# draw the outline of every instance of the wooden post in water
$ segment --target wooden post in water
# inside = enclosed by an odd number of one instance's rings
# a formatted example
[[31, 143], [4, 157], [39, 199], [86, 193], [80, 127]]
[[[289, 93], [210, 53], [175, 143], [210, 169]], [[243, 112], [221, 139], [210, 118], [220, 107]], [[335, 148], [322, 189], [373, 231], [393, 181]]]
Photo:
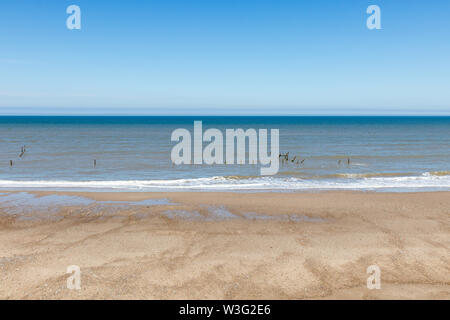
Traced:
[[24, 155], [26, 150], [24, 145], [23, 147], [22, 145], [21, 150], [21, 152], [19, 156], [20, 158]]

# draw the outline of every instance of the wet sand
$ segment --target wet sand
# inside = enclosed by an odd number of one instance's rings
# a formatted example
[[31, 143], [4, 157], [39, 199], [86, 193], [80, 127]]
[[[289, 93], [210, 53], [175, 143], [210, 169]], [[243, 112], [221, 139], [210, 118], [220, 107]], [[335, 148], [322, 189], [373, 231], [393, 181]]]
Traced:
[[[450, 299], [450, 192], [412, 193], [323, 192], [317, 193], [52, 193], [48, 192], [22, 193], [0, 192], [0, 298], [7, 299]], [[78, 265], [81, 269], [81, 290], [69, 290], [66, 286], [68, 265]], [[381, 290], [368, 290], [366, 268], [375, 264], [381, 269]]]

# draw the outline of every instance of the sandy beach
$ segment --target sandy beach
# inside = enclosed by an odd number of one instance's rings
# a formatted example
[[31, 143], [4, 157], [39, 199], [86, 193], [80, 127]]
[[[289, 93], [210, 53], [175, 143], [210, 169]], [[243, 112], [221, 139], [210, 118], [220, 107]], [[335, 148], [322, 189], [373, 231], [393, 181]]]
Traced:
[[[0, 200], [0, 299], [450, 299], [450, 192], [415, 193], [326, 192], [312, 193], [215, 193], [211, 192], [173, 193], [97, 193], [1, 192]], [[69, 290], [66, 286], [68, 265], [78, 265], [81, 270], [81, 290]], [[375, 264], [381, 269], [381, 289], [368, 290], [366, 268]]]

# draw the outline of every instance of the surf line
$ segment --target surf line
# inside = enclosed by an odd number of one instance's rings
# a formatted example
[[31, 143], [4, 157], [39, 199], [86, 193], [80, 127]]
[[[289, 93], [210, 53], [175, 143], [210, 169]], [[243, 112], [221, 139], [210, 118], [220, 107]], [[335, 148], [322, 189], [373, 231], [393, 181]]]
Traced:
[[[171, 141], [179, 142], [172, 148], [171, 155], [172, 163], [176, 165], [185, 164], [204, 164], [210, 165], [217, 164], [221, 164], [232, 165], [237, 164], [241, 165], [246, 164], [246, 150], [248, 149], [248, 164], [254, 165], [260, 162], [260, 175], [275, 175], [279, 169], [279, 129], [270, 129], [270, 150], [268, 153], [268, 129], [258, 129], [258, 131], [252, 128], [246, 130], [240, 129], [225, 129], [225, 151], [224, 144], [223, 134], [221, 130], [214, 128], [210, 128], [203, 132], [203, 128], [202, 121], [194, 121], [194, 133], [193, 142], [190, 131], [184, 128], [179, 128], [173, 131], [171, 135]], [[204, 149], [203, 142], [209, 142]], [[193, 160], [192, 157], [192, 144], [193, 146]], [[248, 148], [246, 143], [248, 140]]]

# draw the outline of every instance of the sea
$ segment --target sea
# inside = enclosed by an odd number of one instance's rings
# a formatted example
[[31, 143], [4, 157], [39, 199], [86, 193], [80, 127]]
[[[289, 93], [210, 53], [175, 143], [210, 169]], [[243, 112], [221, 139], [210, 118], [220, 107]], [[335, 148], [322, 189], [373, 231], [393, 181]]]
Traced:
[[[269, 191], [284, 192], [334, 190], [384, 191], [393, 192], [450, 191], [450, 117], [400, 116], [0, 116], [0, 190], [104, 191], [219, 191], [248, 192]], [[277, 174], [272, 176], [261, 176], [259, 164], [191, 164], [173, 165], [170, 152], [177, 142], [171, 142], [171, 134], [175, 129], [183, 128], [193, 132], [194, 121], [202, 121], [203, 129], [216, 128], [225, 133], [225, 129], [279, 129], [280, 154], [288, 154], [289, 160], [282, 163]]]

